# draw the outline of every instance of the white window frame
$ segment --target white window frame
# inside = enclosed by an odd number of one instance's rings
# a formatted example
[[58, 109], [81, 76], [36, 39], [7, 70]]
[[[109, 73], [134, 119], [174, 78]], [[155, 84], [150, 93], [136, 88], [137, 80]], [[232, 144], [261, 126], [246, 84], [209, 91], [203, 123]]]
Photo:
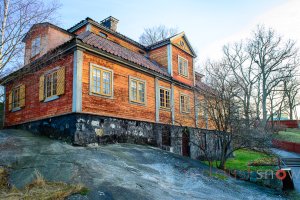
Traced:
[[[188, 65], [188, 60], [185, 58], [179, 55], [178, 56], [178, 74], [184, 77], [188, 78], [189, 76], [189, 65], [188, 67], [189, 63]], [[187, 63], [186, 68], [186, 74], [184, 74], [184, 67], [183, 69], [183, 73], [181, 73], [180, 66], [180, 60], [182, 60], [186, 62]]]
[[[147, 85], [146, 81], [135, 77], [129, 76], [129, 99], [130, 103], [134, 103], [144, 105], [146, 105], [147, 99]], [[136, 81], [138, 83], [143, 83], [144, 85], [144, 102], [137, 100], [135, 100], [132, 98], [131, 89], [132, 81]], [[137, 98], [138, 100], [138, 85], [137, 83]]]
[[[41, 52], [41, 37], [39, 36], [37, 37], [33, 39], [32, 38], [31, 45], [31, 57], [33, 57], [37, 55]], [[39, 40], [39, 45], [37, 45], [37, 40]]]
[[[90, 66], [90, 81], [89, 79], [90, 85], [89, 91], [90, 95], [93, 95], [108, 98], [113, 98], [114, 90], [114, 81], [113, 76], [114, 78], [114, 74], [113, 70], [99, 65], [91, 63]], [[101, 90], [101, 88], [99, 93], [94, 91], [93, 78], [93, 70], [94, 68], [98, 68], [99, 70], [104, 71], [110, 72], [111, 75], [110, 80], [110, 94], [103, 94]], [[100, 81], [101, 87], [102, 89], [102, 84], [103, 82], [101, 77], [100, 76]]]
[[[190, 107], [190, 103], [191, 99], [189, 95], [182, 93], [181, 92], [179, 98], [180, 108], [180, 112], [183, 113], [190, 113], [191, 109]], [[187, 107], [187, 111], [183, 110], [181, 99], [182, 95], [183, 96], [188, 98]]]

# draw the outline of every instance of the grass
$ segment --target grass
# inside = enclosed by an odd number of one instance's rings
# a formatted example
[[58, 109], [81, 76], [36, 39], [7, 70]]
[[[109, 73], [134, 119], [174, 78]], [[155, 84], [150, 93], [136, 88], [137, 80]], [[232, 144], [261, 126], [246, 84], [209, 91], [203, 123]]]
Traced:
[[40, 173], [36, 171], [36, 179], [31, 183], [26, 185], [24, 189], [20, 190], [14, 187], [9, 185], [8, 180], [9, 175], [6, 169], [0, 167], [0, 199], [15, 200], [21, 199], [24, 200], [38, 199], [39, 200], [62, 200], [69, 196], [73, 194], [87, 194], [88, 189], [83, 186], [79, 184], [75, 185], [72, 185], [60, 182], [49, 182], [45, 180]]
[[274, 138], [279, 140], [291, 142], [300, 143], [300, 129], [288, 129], [285, 131], [279, 131], [279, 133], [278, 134], [274, 134]]
[[[264, 171], [269, 170], [273, 170], [275, 166], [262, 166], [265, 164], [276, 164], [276, 162], [277, 158], [272, 155], [268, 155], [268, 154], [251, 150], [247, 150], [243, 149], [242, 150], [238, 150], [234, 152], [234, 156], [233, 158], [229, 158], [226, 163], [226, 169], [235, 170], [245, 171], [249, 170], [254, 171], [260, 170]], [[252, 163], [257, 165], [255, 166], [250, 166], [248, 165]], [[215, 168], [216, 167], [216, 163], [214, 162], [213, 164]], [[207, 161], [206, 164], [208, 164]]]
[[211, 172], [211, 173], [208, 171], [204, 171], [203, 173], [208, 176], [214, 177], [214, 178], [225, 181], [225, 180], [229, 179], [227, 178], [229, 177], [223, 174]]

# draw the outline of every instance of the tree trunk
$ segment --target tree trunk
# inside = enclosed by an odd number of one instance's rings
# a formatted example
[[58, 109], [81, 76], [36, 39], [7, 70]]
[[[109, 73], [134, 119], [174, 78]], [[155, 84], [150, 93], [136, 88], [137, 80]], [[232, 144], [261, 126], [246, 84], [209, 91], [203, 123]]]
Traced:
[[289, 108], [289, 111], [290, 109], [289, 113], [290, 117], [289, 115], [290, 120], [293, 120], [293, 109], [291, 105]]
[[267, 120], [267, 94], [266, 77], [264, 76], [264, 72], [261, 73], [263, 73], [262, 88], [262, 108], [263, 112], [262, 110], [263, 114], [263, 125], [266, 126]]

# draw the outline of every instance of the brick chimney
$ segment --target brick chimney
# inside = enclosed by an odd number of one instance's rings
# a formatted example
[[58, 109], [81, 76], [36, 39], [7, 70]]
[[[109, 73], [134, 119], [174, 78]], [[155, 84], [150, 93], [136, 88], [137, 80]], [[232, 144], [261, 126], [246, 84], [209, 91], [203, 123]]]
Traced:
[[117, 29], [117, 25], [119, 21], [119, 20], [111, 16], [108, 17], [100, 22], [102, 25], [112, 30], [112, 31], [116, 31]]

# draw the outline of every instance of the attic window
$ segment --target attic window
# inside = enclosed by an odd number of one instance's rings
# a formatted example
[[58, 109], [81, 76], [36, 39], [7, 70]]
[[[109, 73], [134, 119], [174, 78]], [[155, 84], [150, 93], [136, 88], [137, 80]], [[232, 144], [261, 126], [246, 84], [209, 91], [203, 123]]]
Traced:
[[183, 41], [180, 41], [180, 44], [183, 48], [184, 46], [185, 45]]
[[107, 34], [103, 33], [104, 32], [99, 32], [99, 35], [104, 38], [107, 38]]
[[36, 37], [38, 38], [33, 39], [31, 43], [31, 57], [33, 57], [40, 53], [41, 48], [40, 47], [41, 44], [40, 37]]
[[139, 53], [143, 55], [145, 54], [145, 52], [141, 50], [138, 50]]

